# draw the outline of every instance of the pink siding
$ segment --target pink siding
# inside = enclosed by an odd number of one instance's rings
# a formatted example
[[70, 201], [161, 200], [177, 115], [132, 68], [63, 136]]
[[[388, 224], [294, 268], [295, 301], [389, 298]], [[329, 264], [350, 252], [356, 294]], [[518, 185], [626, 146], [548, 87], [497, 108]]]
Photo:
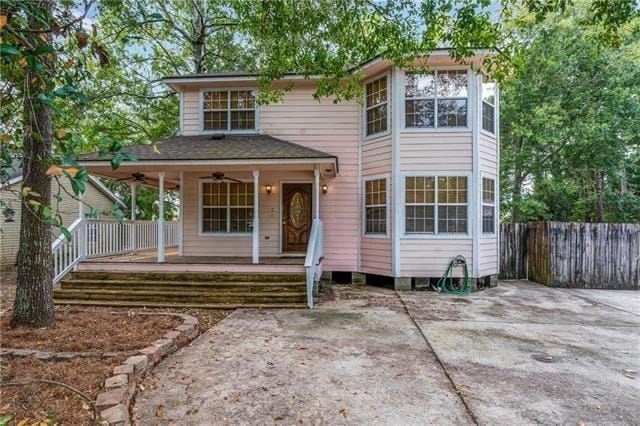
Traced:
[[472, 132], [401, 132], [400, 137], [400, 165], [401, 171], [471, 171], [473, 154], [472, 141]]
[[498, 170], [497, 159], [497, 145], [495, 137], [490, 136], [480, 131], [479, 140], [479, 148], [480, 170], [489, 173], [496, 175]]
[[324, 180], [329, 188], [327, 194], [320, 197], [320, 217], [324, 220], [325, 270], [332, 271], [357, 271], [359, 227], [359, 201], [357, 196], [359, 183], [358, 166], [359, 116], [359, 105], [353, 102], [334, 104], [330, 99], [319, 102], [313, 99], [314, 86], [307, 83], [298, 83], [293, 91], [286, 93], [282, 103], [263, 106], [260, 111], [260, 132], [333, 154], [338, 156], [340, 172], [337, 177]]
[[377, 139], [362, 141], [361, 153], [362, 169], [362, 175], [372, 175], [391, 172], [392, 160], [392, 142], [391, 135]]
[[[458, 255], [462, 255], [467, 259], [469, 275], [472, 275], [473, 268], [472, 247], [472, 239], [436, 238], [401, 238], [400, 248], [402, 255], [400, 261], [400, 275], [406, 277], [437, 277], [442, 276], [451, 260]], [[459, 276], [460, 270], [457, 270], [455, 276]]]

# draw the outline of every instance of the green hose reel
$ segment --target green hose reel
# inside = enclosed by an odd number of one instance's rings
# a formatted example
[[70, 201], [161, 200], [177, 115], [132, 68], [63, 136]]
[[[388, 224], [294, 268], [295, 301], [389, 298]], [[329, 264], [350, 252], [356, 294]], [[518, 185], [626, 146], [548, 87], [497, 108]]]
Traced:
[[[436, 286], [436, 290], [442, 293], [448, 294], [465, 295], [469, 294], [471, 290], [471, 280], [469, 277], [466, 259], [461, 255], [457, 255], [450, 263], [446, 271], [442, 277], [438, 282]], [[453, 271], [455, 267], [463, 267], [463, 278], [460, 280], [453, 278]]]

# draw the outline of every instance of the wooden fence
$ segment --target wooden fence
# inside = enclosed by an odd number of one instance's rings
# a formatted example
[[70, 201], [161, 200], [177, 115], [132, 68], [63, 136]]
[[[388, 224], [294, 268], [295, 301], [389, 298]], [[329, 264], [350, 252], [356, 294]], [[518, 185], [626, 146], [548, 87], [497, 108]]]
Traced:
[[640, 289], [640, 224], [609, 224], [546, 222], [535, 222], [526, 224], [501, 224], [500, 277], [504, 279], [526, 278], [546, 285], [571, 288], [630, 289]]

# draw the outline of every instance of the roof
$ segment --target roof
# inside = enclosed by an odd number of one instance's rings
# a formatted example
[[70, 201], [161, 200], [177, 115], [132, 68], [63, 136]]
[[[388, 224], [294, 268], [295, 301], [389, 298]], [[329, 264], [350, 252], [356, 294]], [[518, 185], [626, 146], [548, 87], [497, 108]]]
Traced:
[[[23, 175], [23, 170], [21, 162], [19, 159], [14, 159], [12, 162], [11, 168], [7, 168], [8, 172], [9, 180], [6, 185], [7, 187], [13, 185], [22, 181]], [[89, 175], [88, 178], [89, 182], [106, 196], [124, 207], [126, 207], [123, 201], [114, 193], [110, 190], [101, 182], [99, 178]], [[1, 184], [0, 188], [2, 188]]]
[[[197, 136], [177, 136], [160, 141], [153, 145], [149, 144], [139, 144], [122, 147], [121, 152], [130, 152], [140, 161], [164, 161], [162, 162], [201, 160], [265, 160], [326, 159], [337, 160], [337, 156], [267, 135], [229, 135], [223, 136], [199, 135]], [[96, 152], [79, 156], [78, 160], [82, 162], [105, 161], [105, 158], [100, 158]]]
[[[260, 75], [259, 71], [255, 70], [251, 71], [233, 71], [211, 72], [189, 74], [177, 75], [169, 75], [164, 77], [163, 81], [168, 84], [173, 83], [182, 83], [191, 80], [205, 79], [216, 80], [251, 79], [257, 79]], [[373, 64], [381, 60], [383, 56], [377, 56], [364, 62], [349, 68], [347, 72], [352, 73], [364, 69]], [[313, 79], [319, 77], [315, 75], [308, 76], [304, 74], [292, 72], [283, 74], [283, 79], [294, 78], [309, 78]], [[441, 46], [432, 50], [428, 55], [439, 55], [448, 54], [451, 48], [445, 46]], [[486, 51], [479, 49], [476, 53], [481, 53]]]

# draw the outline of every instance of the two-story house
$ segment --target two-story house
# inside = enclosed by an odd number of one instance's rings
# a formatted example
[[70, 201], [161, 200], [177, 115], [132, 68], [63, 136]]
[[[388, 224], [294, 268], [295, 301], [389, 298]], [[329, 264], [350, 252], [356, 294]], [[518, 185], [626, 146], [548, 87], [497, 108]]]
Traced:
[[[275, 83], [277, 87], [289, 87], [281, 103], [262, 105], [256, 104], [256, 74], [216, 73], [165, 77], [164, 82], [178, 94], [180, 102], [179, 135], [154, 144], [124, 147], [139, 159], [112, 171], [109, 161], [92, 154], [80, 158], [91, 174], [119, 179], [131, 176], [134, 185], [143, 174], [147, 185], [180, 191], [180, 217], [178, 251], [167, 258], [162, 242], [158, 244], [157, 258], [133, 264], [101, 262], [100, 269], [159, 271], [247, 271], [275, 273], [278, 267], [296, 267], [318, 279], [321, 272], [344, 276], [346, 272], [364, 274], [367, 280], [389, 280], [398, 289], [408, 289], [421, 279], [440, 277], [457, 254], [465, 257], [470, 275], [477, 280], [496, 276], [498, 269], [498, 98], [495, 84], [487, 83], [468, 65], [452, 62], [446, 49], [434, 51], [427, 60], [429, 73], [408, 73], [383, 59], [374, 59], [358, 68], [365, 76], [363, 102], [339, 102], [313, 99], [316, 81], [292, 74]], [[482, 52], [468, 62], [480, 67]]]

